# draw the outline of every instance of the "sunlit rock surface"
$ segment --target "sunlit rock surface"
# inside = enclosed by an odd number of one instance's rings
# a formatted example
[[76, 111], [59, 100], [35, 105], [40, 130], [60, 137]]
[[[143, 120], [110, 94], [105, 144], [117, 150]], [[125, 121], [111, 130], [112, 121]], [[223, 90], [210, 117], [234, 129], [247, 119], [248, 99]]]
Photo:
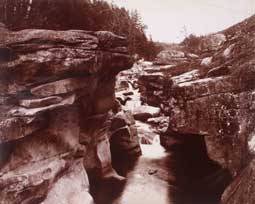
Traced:
[[12, 32], [2, 28], [0, 35], [0, 48], [5, 57], [1, 58], [0, 79], [0, 150], [1, 154], [0, 165], [0, 204], [36, 203], [49, 204], [57, 203], [74, 204], [82, 203], [91, 204], [93, 200], [89, 193], [89, 182], [88, 177], [94, 176], [101, 179], [116, 175], [111, 163], [109, 122], [110, 116], [109, 111], [116, 106], [115, 95], [115, 77], [120, 71], [130, 68], [133, 62], [126, 49], [126, 39], [105, 31], [89, 32], [80, 30], [60, 31], [31, 29]]
[[155, 60], [154, 64], [161, 65], [165, 65], [170, 64], [177, 63], [181, 61], [186, 61], [187, 59], [185, 57], [185, 53], [181, 51], [177, 50], [164, 50], [160, 52]]
[[[217, 34], [204, 37], [201, 43], [201, 48], [198, 54], [199, 58], [193, 58], [187, 67], [184, 60], [178, 64], [170, 63], [166, 73], [164, 66], [158, 66], [158, 71], [153, 77], [148, 73], [142, 75], [139, 80], [142, 100], [159, 107], [164, 114], [170, 117], [169, 126], [167, 131], [161, 135], [161, 141], [164, 146], [169, 148], [178, 144], [178, 140], [183, 141], [190, 141], [189, 135], [198, 135], [205, 142], [207, 153], [210, 159], [214, 161], [223, 168], [227, 169], [233, 178], [233, 182], [225, 192], [222, 198], [222, 203], [253, 203], [254, 187], [254, 182], [251, 181], [254, 176], [254, 140], [253, 140], [255, 129], [254, 93], [255, 89], [255, 34], [254, 30], [255, 22], [255, 16], [252, 17], [236, 25]], [[212, 182], [205, 185], [214, 185]], [[152, 85], [152, 79], [155, 84]]]

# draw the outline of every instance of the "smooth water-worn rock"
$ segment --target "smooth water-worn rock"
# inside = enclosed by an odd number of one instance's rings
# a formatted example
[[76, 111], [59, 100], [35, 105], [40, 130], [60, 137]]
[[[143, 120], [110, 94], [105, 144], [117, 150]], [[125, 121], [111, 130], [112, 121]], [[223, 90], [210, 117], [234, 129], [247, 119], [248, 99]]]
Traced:
[[110, 130], [111, 132], [110, 138], [112, 155], [117, 159], [121, 159], [120, 155], [131, 156], [137, 156], [141, 155], [141, 150], [140, 148], [138, 134], [137, 129], [135, 125], [135, 121], [133, 116], [132, 116], [131, 112], [127, 111], [120, 111], [112, 118]]
[[149, 106], [143, 105], [145, 106], [140, 106], [134, 109], [132, 113], [133, 114], [135, 119], [138, 120], [145, 121], [149, 118], [156, 117], [160, 115], [160, 108], [155, 107], [151, 106]]
[[[0, 50], [5, 52], [5, 58], [1, 59], [0, 82], [1, 95], [0, 100], [0, 150], [1, 154], [0, 171], [0, 204], [36, 203], [47, 204], [63, 203], [68, 204], [79, 203], [92, 204], [93, 200], [89, 193], [90, 187], [88, 177], [95, 177], [99, 179], [118, 177], [116, 172], [112, 167], [109, 137], [110, 119], [109, 111], [115, 106], [115, 77], [120, 71], [130, 68], [133, 63], [133, 59], [127, 52], [125, 38], [106, 31], [91, 32], [79, 30], [61, 31], [31, 29], [12, 32], [2, 28], [0, 35]], [[129, 139], [127, 143], [133, 143]]]
[[181, 51], [177, 50], [164, 50], [160, 52], [155, 60], [155, 62], [154, 63], [158, 65], [164, 65], [178, 63], [178, 62], [186, 60], [185, 55], [185, 53]]
[[89, 182], [88, 177], [83, 165], [82, 159], [77, 161], [67, 170], [67, 172], [56, 181], [53, 186], [50, 190], [47, 196], [47, 197], [41, 204], [61, 203], [66, 204], [85, 204], [83, 203], [94, 204], [93, 199], [89, 193]]

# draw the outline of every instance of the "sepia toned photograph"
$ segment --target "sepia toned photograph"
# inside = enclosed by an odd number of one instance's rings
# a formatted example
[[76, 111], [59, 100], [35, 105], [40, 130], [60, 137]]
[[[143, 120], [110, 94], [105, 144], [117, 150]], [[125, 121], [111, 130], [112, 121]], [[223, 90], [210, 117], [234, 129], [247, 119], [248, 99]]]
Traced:
[[0, 0], [0, 204], [255, 204], [255, 0], [75, 0]]

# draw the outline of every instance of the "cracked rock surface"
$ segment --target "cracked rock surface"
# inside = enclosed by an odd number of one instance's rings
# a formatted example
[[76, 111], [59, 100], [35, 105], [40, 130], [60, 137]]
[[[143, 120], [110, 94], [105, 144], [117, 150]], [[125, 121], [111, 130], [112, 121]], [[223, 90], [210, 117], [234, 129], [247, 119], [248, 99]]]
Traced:
[[89, 192], [89, 182], [90, 172], [94, 173], [96, 177], [102, 179], [107, 176], [116, 174], [111, 164], [109, 121], [110, 117], [109, 111], [116, 105], [115, 98], [115, 77], [120, 71], [130, 68], [133, 64], [133, 59], [127, 52], [125, 39], [107, 31], [91, 32], [80, 30], [61, 31], [30, 29], [15, 32], [4, 29], [0, 34], [0, 48], [5, 57], [1, 58], [0, 77], [0, 148], [1, 152], [0, 167], [0, 204], [36, 203], [47, 204], [63, 203], [68, 204], [81, 203], [92, 204], [93, 200]]

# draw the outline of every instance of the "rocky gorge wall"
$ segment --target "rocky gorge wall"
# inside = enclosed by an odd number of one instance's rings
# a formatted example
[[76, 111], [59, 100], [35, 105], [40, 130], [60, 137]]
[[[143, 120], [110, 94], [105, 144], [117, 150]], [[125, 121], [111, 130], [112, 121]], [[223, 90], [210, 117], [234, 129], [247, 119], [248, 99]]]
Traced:
[[[116, 147], [122, 154], [130, 145], [137, 155], [141, 154], [137, 139], [137, 134], [134, 130], [131, 136], [129, 130], [134, 128], [131, 116], [119, 109], [111, 111], [116, 108], [115, 92], [115, 76], [122, 70], [130, 68], [133, 64], [133, 60], [127, 51], [125, 38], [117, 36], [112, 33], [103, 31], [89, 32], [80, 30], [60, 31], [31, 29], [14, 32], [9, 31], [1, 23], [0, 44], [1, 61], [0, 76], [0, 156], [0, 204], [23, 204], [36, 203], [47, 204], [64, 203], [68, 204], [93, 203], [93, 199], [89, 192], [89, 178], [105, 179], [113, 177], [120, 178], [112, 167], [109, 138], [113, 137], [127, 137], [129, 142]], [[111, 147], [113, 148], [121, 142], [117, 138]], [[113, 120], [115, 114], [119, 114]]]
[[[254, 153], [255, 111], [254, 107], [255, 95], [255, 52], [255, 31], [254, 33], [255, 20], [254, 16], [220, 33], [207, 37], [207, 43], [203, 43], [205, 48], [198, 54], [176, 51], [177, 57], [172, 51], [168, 56], [167, 60], [157, 60], [154, 66], [148, 66], [146, 73], [140, 77], [138, 81], [144, 102], [161, 108], [161, 111], [170, 118], [168, 130], [161, 135], [161, 143], [167, 148], [171, 148], [178, 140], [183, 141], [190, 141], [190, 137], [195, 135], [203, 138], [205, 144], [208, 157], [215, 162], [222, 168], [228, 170], [234, 180], [225, 191], [220, 202], [229, 204], [240, 203], [254, 203], [254, 192], [255, 188], [254, 181], [255, 174], [254, 167]], [[186, 61], [189, 61], [189, 65], [185, 66]], [[165, 62], [160, 66], [159, 61]], [[159, 58], [167, 55], [161, 54]], [[219, 35], [221, 39], [216, 40]]]

